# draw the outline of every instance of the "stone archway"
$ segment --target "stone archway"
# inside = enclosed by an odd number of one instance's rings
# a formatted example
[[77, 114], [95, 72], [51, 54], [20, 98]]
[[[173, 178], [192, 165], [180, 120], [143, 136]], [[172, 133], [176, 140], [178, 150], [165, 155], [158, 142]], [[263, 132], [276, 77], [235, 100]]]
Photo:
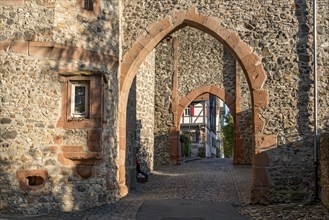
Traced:
[[[126, 138], [126, 109], [129, 92], [131, 85], [139, 67], [147, 56], [156, 46], [162, 39], [179, 29], [188, 26], [194, 27], [211, 35], [225, 46], [234, 56], [244, 71], [249, 87], [251, 93], [253, 117], [253, 150], [255, 148], [253, 162], [254, 169], [253, 190], [253, 195], [260, 195], [252, 198], [253, 202], [257, 202], [261, 201], [263, 193], [269, 183], [267, 172], [268, 161], [265, 150], [272, 148], [276, 146], [276, 136], [263, 134], [264, 122], [261, 115], [263, 109], [267, 107], [268, 103], [268, 91], [263, 89], [264, 84], [266, 79], [266, 75], [262, 65], [260, 57], [244, 42], [240, 38], [237, 34], [222, 27], [218, 18], [199, 14], [195, 7], [190, 7], [189, 9], [175, 12], [168, 17], [147, 26], [142, 34], [136, 40], [129, 50], [125, 54], [120, 65], [120, 86], [119, 109], [119, 155], [117, 163], [119, 175], [119, 186], [121, 195], [127, 194], [128, 190], [125, 184], [125, 160]], [[182, 107], [178, 107], [172, 110], [177, 116]], [[177, 157], [177, 155], [171, 155], [171, 157]], [[171, 141], [176, 141], [171, 138]]]
[[[170, 158], [174, 160], [170, 163], [176, 163], [174, 162], [178, 160], [178, 156], [180, 140], [179, 136], [180, 134], [180, 121], [182, 116], [184, 112], [184, 109], [187, 108], [190, 103], [199, 96], [205, 93], [208, 93], [216, 96], [222, 100], [228, 107], [233, 116], [235, 115], [235, 101], [231, 96], [221, 89], [213, 85], [204, 85], [192, 91], [185, 96], [180, 98], [180, 99], [176, 105], [177, 112], [173, 112], [174, 118], [174, 126], [170, 129], [169, 133], [170, 139], [170, 155], [177, 155], [177, 158]], [[173, 105], [175, 104], [174, 102]]]
[[180, 99], [178, 103], [178, 107], [176, 112], [174, 114], [174, 125], [175, 127], [179, 127], [180, 119], [181, 118], [185, 108], [196, 98], [201, 95], [205, 93], [209, 93], [216, 96], [222, 100], [228, 107], [233, 114], [234, 112], [234, 108], [235, 100], [228, 94], [221, 89], [215, 86], [211, 85], [206, 85], [201, 87], [200, 87], [192, 91], [185, 96], [181, 98]]

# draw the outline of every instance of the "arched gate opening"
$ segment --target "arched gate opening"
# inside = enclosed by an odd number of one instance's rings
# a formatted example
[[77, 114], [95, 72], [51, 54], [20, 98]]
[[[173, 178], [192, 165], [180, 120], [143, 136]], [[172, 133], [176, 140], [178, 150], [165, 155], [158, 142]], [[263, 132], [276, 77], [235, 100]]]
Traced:
[[[264, 123], [261, 116], [262, 110], [268, 106], [268, 92], [262, 88], [266, 79], [266, 75], [261, 63], [258, 55], [244, 42], [240, 38], [236, 33], [227, 30], [220, 25], [220, 20], [212, 16], [206, 16], [199, 14], [196, 8], [192, 7], [185, 11], [174, 12], [171, 16], [149, 25], [141, 35], [136, 40], [128, 52], [126, 52], [120, 65], [120, 87], [119, 110], [119, 158], [117, 163], [120, 192], [121, 196], [127, 194], [128, 190], [126, 186], [125, 156], [126, 146], [126, 107], [130, 88], [137, 73], [138, 68], [159, 42], [174, 32], [186, 26], [191, 26], [207, 33], [215, 38], [227, 48], [235, 58], [242, 68], [247, 80], [251, 94], [252, 108], [252, 117], [253, 131], [252, 140], [254, 150], [253, 155], [253, 193], [252, 202], [257, 202], [262, 199], [262, 192], [266, 191], [266, 187], [268, 186], [267, 165], [263, 151], [272, 145], [273, 139], [267, 135], [263, 134]], [[173, 99], [173, 110], [175, 126], [170, 129], [170, 141], [172, 146], [179, 141], [178, 119], [185, 108], [179, 104], [192, 102], [194, 94], [192, 94], [179, 101]], [[173, 164], [178, 161], [178, 148], [172, 147], [170, 153], [170, 159]], [[210, 86], [206, 88], [211, 92], [215, 93], [216, 88]]]

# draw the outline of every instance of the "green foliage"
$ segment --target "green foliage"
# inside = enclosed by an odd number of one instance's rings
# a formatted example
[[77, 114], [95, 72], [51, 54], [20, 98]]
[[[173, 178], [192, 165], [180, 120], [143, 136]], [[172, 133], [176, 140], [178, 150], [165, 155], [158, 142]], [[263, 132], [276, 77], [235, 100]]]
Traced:
[[182, 134], [181, 133], [180, 138], [181, 146], [183, 150], [183, 153], [185, 157], [189, 156], [190, 142], [189, 138], [186, 135]]
[[205, 158], [205, 152], [204, 148], [202, 148], [198, 150], [198, 157], [203, 158]]
[[233, 116], [230, 114], [225, 116], [225, 122], [227, 123], [226, 125], [222, 127], [222, 130], [221, 135], [224, 142], [224, 154], [225, 158], [231, 158], [233, 155], [234, 134], [234, 127]]
[[220, 147], [217, 147], [216, 150], [216, 158], [220, 158]]

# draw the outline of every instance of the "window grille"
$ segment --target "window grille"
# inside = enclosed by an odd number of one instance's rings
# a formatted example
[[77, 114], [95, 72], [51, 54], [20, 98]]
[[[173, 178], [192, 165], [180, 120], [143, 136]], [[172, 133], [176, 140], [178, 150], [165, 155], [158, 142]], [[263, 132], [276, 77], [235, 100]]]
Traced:
[[89, 11], [93, 11], [93, 8], [94, 0], [85, 0], [84, 3], [84, 9], [88, 10]]

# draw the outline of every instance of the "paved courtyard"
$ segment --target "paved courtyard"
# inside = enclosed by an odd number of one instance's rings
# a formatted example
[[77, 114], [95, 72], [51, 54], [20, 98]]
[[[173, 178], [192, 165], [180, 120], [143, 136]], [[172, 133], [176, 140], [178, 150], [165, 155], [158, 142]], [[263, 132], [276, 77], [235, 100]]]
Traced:
[[[190, 204], [182, 208], [181, 213], [185, 213], [185, 217], [181, 216], [177, 212], [176, 217], [158, 218], [162, 219], [227, 219], [225, 218], [205, 218], [208, 216], [215, 216], [224, 210], [231, 210], [232, 214], [228, 213], [227, 215], [235, 216], [229, 219], [329, 219], [329, 212], [320, 205], [304, 205], [292, 204], [267, 206], [253, 205], [248, 205], [252, 174], [251, 166], [233, 166], [231, 159], [202, 159], [183, 163], [178, 166], [164, 166], [159, 168], [151, 174], [147, 183], [138, 183], [136, 188], [131, 190], [128, 196], [115, 203], [78, 212], [68, 213], [58, 213], [52, 216], [16, 216], [0, 215], [0, 219], [64, 219], [83, 219], [88, 220], [109, 219], [113, 220], [144, 219], [150, 219], [143, 217], [158, 208], [159, 213], [165, 211], [165, 206], [169, 207], [167, 211], [167, 216], [173, 215], [174, 211], [171, 211], [170, 207], [179, 207], [172, 205], [176, 202], [178, 205], [180, 201], [185, 201], [185, 205]], [[208, 206], [218, 206], [218, 213], [211, 214], [204, 209], [206, 213], [199, 213], [199, 218], [187, 217], [197, 209], [202, 208], [206, 203]]]

